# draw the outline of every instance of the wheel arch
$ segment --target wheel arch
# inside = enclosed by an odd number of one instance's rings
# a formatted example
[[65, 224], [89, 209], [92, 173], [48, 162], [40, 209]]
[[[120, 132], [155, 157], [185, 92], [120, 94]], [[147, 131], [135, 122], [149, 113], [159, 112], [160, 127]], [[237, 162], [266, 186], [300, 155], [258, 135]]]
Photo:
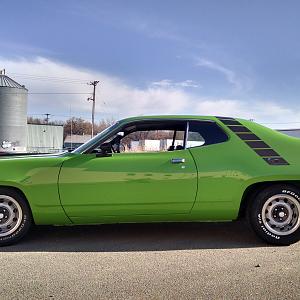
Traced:
[[262, 190], [268, 187], [275, 185], [284, 184], [288, 184], [296, 187], [300, 189], [300, 180], [283, 180], [279, 181], [271, 181], [257, 182], [248, 186], [245, 190], [242, 197], [239, 210], [238, 219], [244, 218], [245, 217], [247, 208], [253, 197]]

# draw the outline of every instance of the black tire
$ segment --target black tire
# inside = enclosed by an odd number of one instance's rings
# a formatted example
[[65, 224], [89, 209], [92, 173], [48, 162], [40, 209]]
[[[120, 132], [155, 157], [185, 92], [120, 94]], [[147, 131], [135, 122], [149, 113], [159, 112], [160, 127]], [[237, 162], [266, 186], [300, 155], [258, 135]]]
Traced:
[[294, 186], [285, 184], [276, 184], [264, 189], [256, 194], [250, 201], [247, 212], [248, 216], [248, 220], [253, 230], [260, 238], [269, 243], [276, 245], [289, 245], [298, 242], [300, 239], [300, 189]]
[[32, 218], [31, 211], [26, 200], [22, 194], [12, 189], [6, 188], [0, 188], [0, 246], [5, 246], [13, 244], [17, 242], [24, 237], [29, 230], [31, 226], [32, 222]]

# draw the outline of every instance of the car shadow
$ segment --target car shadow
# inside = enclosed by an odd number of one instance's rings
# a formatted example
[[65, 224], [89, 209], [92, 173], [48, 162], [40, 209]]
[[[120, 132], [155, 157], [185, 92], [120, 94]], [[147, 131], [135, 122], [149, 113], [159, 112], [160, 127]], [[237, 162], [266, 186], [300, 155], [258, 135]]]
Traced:
[[166, 223], [162, 224], [158, 223], [146, 224], [125, 224], [90, 226], [73, 226], [63, 227], [41, 226], [36, 227], [21, 241], [17, 244], [10, 246], [0, 248], [1, 252], [117, 252], [140, 251], [163, 251], [176, 250], [209, 249], [246, 248], [261, 247], [267, 247], [267, 244], [259, 240], [251, 230], [241, 221], [234, 222], [202, 223]]

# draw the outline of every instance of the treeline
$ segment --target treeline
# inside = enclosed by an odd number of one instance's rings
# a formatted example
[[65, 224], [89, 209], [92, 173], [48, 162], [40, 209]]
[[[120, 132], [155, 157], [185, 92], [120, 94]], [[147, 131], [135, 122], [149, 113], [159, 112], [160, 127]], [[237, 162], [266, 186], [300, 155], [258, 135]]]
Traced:
[[[81, 118], [73, 117], [65, 121], [47, 121], [47, 119], [45, 119], [29, 117], [27, 119], [28, 124], [59, 125], [63, 125], [64, 127], [64, 138], [68, 135], [81, 135], [91, 135], [92, 125], [92, 123], [88, 121]], [[111, 119], [106, 120], [105, 118], [97, 123], [95, 123], [94, 130], [94, 134], [96, 134], [102, 131], [106, 128], [113, 124], [115, 121]]]

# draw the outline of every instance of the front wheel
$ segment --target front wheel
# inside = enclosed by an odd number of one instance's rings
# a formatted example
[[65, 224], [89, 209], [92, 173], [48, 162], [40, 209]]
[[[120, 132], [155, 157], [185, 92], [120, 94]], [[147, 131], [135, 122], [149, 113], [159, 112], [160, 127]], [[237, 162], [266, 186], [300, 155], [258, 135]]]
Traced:
[[261, 238], [269, 243], [279, 245], [289, 245], [300, 240], [300, 190], [294, 186], [286, 185], [274, 185], [259, 192], [251, 202], [248, 213], [248, 218], [253, 229]]
[[22, 195], [14, 190], [0, 188], [0, 246], [4, 246], [12, 244], [16, 242], [22, 238], [28, 231], [31, 225], [32, 221], [31, 213], [29, 208], [27, 202]]

